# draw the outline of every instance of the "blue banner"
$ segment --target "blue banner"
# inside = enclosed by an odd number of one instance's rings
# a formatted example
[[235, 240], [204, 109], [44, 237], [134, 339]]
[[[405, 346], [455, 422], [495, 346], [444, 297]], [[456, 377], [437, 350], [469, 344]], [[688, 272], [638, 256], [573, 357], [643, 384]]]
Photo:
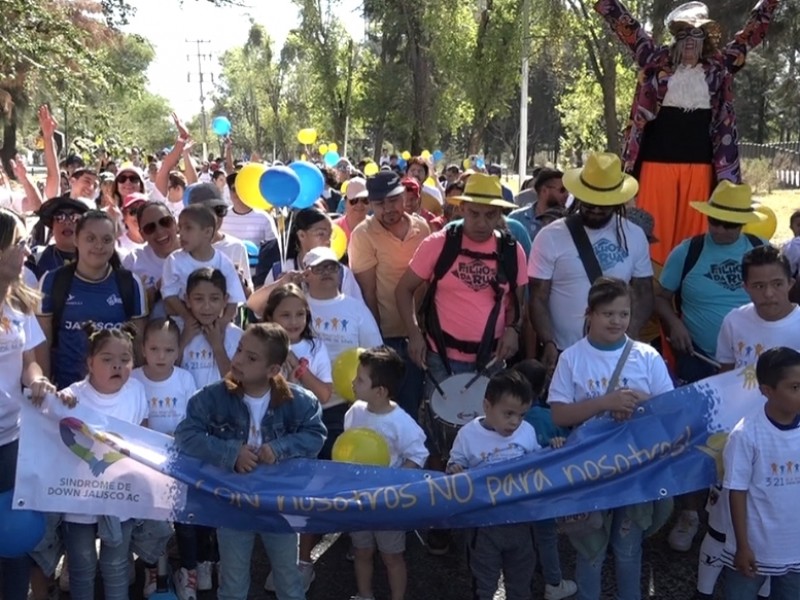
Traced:
[[[431, 527], [467, 527], [530, 521], [661, 499], [702, 489], [717, 481], [726, 434], [746, 414], [764, 405], [749, 369], [721, 375], [649, 400], [640, 406], [630, 421], [619, 423], [609, 417], [595, 418], [575, 430], [561, 450], [547, 449], [519, 459], [488, 466], [451, 476], [429, 471], [367, 467], [312, 460], [293, 460], [274, 466], [262, 465], [248, 475], [233, 474], [177, 453], [168, 437], [104, 417], [54, 407], [43, 415], [27, 409], [24, 415], [15, 505], [32, 509], [145, 518], [170, 518], [178, 521], [251, 530], [323, 532], [361, 530], [407, 530]], [[67, 418], [86, 440], [81, 447], [92, 447], [76, 453], [74, 434], [68, 449], [57, 432]], [[54, 456], [45, 448], [50, 443], [59, 454], [57, 473], [50, 476], [41, 465], [41, 456]], [[115, 490], [115, 486], [127, 491], [112, 498], [86, 493], [91, 487]], [[75, 473], [66, 483], [64, 473]]]

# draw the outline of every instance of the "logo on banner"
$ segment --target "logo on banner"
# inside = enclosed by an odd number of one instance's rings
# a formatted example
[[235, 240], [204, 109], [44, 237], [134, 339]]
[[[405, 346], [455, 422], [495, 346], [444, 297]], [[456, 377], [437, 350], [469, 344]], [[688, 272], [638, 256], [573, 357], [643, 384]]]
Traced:
[[[77, 418], [70, 417], [59, 420], [59, 431], [63, 443], [71, 452], [88, 464], [93, 475], [97, 478], [104, 473], [110, 466], [123, 459], [128, 455], [127, 451], [121, 448], [106, 435], [93, 433], [84, 422]], [[98, 454], [94, 451], [95, 442], [99, 442]], [[103, 451], [103, 445], [107, 451]]]

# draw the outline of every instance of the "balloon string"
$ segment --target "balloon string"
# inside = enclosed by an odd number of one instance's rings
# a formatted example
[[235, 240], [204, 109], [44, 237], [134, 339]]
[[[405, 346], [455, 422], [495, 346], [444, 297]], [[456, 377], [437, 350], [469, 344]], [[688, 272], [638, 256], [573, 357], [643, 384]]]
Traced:
[[[284, 244], [285, 245], [287, 254], [288, 254], [288, 248], [289, 238], [292, 226], [293, 217], [295, 212], [287, 208], [283, 208], [284, 214], [288, 213], [288, 217], [286, 231], [286, 238]], [[298, 267], [302, 267], [299, 264]]]

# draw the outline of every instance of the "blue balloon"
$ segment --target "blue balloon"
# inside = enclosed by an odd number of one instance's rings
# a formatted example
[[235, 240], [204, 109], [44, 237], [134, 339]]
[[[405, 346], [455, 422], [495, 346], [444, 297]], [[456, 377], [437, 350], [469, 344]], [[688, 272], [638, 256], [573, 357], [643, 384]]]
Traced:
[[297, 174], [300, 181], [300, 194], [291, 206], [295, 209], [303, 209], [310, 208], [320, 197], [324, 188], [324, 178], [322, 172], [312, 163], [305, 161], [295, 161], [288, 166]]
[[444, 158], [444, 153], [440, 150], [435, 150], [432, 155], [435, 162], [438, 162]]
[[328, 151], [323, 157], [325, 164], [329, 167], [334, 167], [338, 163], [340, 159], [340, 155], [336, 152], [332, 151]]
[[215, 134], [220, 136], [224, 136], [228, 135], [231, 131], [232, 127], [231, 123], [228, 118], [222, 116], [218, 116], [213, 119], [211, 124], [212, 130]]
[[0, 494], [0, 558], [18, 558], [33, 551], [45, 534], [45, 517], [43, 513], [27, 510], [12, 510], [13, 490]]
[[300, 193], [300, 180], [297, 174], [290, 168], [283, 166], [273, 166], [265, 171], [262, 175], [259, 182], [259, 188], [262, 195], [270, 204], [278, 208], [289, 207], [297, 198]]
[[255, 243], [250, 240], [243, 240], [247, 253], [249, 261], [249, 266], [254, 267], [258, 266], [259, 248]]
[[478, 157], [475, 162], [476, 167], [479, 169], [483, 169], [485, 166], [485, 162], [483, 158], [482, 157]]
[[407, 165], [407, 161], [401, 157], [401, 158], [398, 159], [397, 163], [398, 167], [402, 170], [406, 170], [405, 169]]

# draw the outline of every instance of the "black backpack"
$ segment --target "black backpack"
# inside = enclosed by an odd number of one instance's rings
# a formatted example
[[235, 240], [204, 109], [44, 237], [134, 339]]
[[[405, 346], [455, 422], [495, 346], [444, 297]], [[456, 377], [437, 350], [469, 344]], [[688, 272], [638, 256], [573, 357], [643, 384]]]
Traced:
[[[446, 353], [446, 348], [450, 347], [469, 354], [475, 354], [478, 371], [482, 370], [489, 361], [493, 350], [495, 329], [504, 294], [502, 284], [508, 284], [512, 300], [516, 322], [519, 318], [520, 308], [516, 296], [518, 269], [516, 239], [507, 231], [494, 231], [497, 244], [496, 252], [489, 254], [462, 249], [463, 223], [447, 229], [444, 246], [433, 269], [433, 278], [428, 284], [428, 288], [419, 309], [419, 320], [423, 329], [433, 339], [436, 351], [444, 363], [449, 373], [452, 373]], [[441, 329], [434, 301], [438, 283], [446, 274], [460, 255], [483, 260], [495, 260], [497, 264], [497, 273], [491, 283], [495, 296], [495, 303], [487, 321], [480, 343], [458, 340]]]
[[[77, 263], [70, 263], [54, 271], [51, 294], [52, 298], [52, 324], [51, 347], [55, 349], [58, 345], [58, 335], [63, 316], [65, 306], [76, 271]], [[121, 297], [127, 321], [136, 316], [134, 298], [137, 292], [132, 271], [121, 268], [114, 268], [114, 274], [119, 293]]]

